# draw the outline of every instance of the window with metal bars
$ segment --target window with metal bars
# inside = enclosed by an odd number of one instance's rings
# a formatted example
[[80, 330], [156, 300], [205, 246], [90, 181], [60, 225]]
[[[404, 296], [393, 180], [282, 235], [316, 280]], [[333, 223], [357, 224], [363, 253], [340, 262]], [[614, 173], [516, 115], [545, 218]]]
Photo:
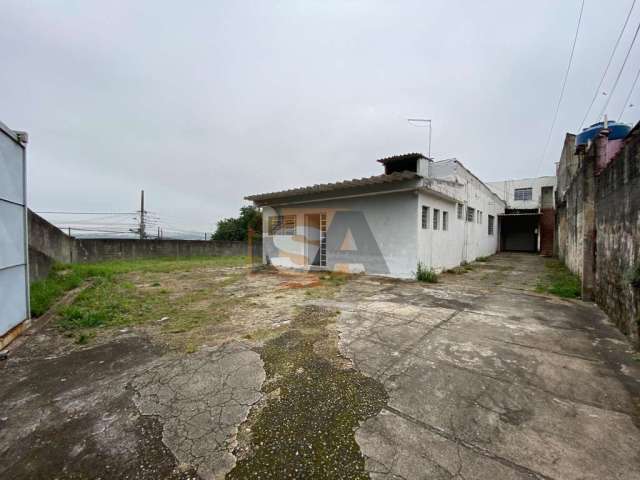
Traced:
[[464, 209], [463, 204], [458, 203], [457, 206], [457, 218], [459, 219], [463, 219], [463, 217]]
[[291, 236], [296, 234], [296, 215], [285, 215], [283, 216], [270, 216], [268, 223], [268, 234], [282, 236], [287, 235]]
[[443, 231], [447, 231], [448, 229], [448, 212], [444, 211], [442, 213], [442, 229]]
[[426, 206], [422, 206], [422, 217], [421, 219], [422, 229], [428, 229], [429, 219], [429, 212], [430, 208]]
[[471, 207], [467, 207], [466, 212], [466, 221], [469, 222], [474, 222], [475, 216], [475, 209]]
[[438, 209], [434, 209], [433, 212], [433, 228], [434, 230], [438, 230], [439, 228], [439, 224], [440, 210]]
[[525, 201], [532, 200], [532, 189], [533, 188], [530, 187], [526, 188], [516, 188], [514, 191], [514, 200], [517, 201]]
[[495, 217], [491, 215], [488, 215], [488, 235], [493, 235], [494, 233], [494, 223]]

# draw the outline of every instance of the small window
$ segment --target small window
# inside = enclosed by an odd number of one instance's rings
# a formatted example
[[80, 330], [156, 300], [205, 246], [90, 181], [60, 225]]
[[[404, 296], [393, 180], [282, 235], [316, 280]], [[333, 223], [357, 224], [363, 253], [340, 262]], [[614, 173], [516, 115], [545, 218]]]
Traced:
[[488, 233], [489, 235], [493, 235], [494, 233], [494, 219], [495, 217], [491, 215], [488, 215]]
[[459, 204], [461, 203], [457, 204], [457, 218], [459, 219], [463, 219], [463, 204]]
[[268, 224], [268, 235], [287, 235], [291, 236], [296, 234], [296, 215], [286, 215], [284, 216], [270, 216]]
[[482, 211], [478, 210], [477, 213], [477, 222], [478, 224], [482, 224]]
[[428, 229], [429, 219], [429, 207], [423, 205], [422, 210], [422, 216], [421, 221], [422, 225], [422, 229]]
[[475, 216], [475, 209], [471, 207], [467, 207], [466, 214], [466, 218], [467, 222], [474, 222]]
[[443, 231], [447, 231], [448, 229], [448, 212], [444, 211], [442, 213], [442, 229]]
[[434, 209], [433, 212], [433, 228], [434, 230], [438, 230], [439, 228], [439, 222], [440, 210], [438, 209]]
[[533, 188], [530, 187], [526, 188], [516, 188], [514, 191], [514, 200], [517, 201], [525, 201], [532, 200], [532, 189]]

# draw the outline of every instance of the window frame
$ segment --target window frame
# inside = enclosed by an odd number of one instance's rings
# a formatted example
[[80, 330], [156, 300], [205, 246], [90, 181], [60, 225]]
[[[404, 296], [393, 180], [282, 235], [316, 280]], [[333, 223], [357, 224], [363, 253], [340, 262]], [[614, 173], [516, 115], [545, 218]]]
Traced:
[[429, 229], [430, 213], [430, 207], [428, 206], [423, 205], [422, 207], [421, 218], [421, 228], [425, 230]]
[[442, 230], [444, 231], [448, 231], [448, 213], [447, 211], [443, 211], [442, 214]]
[[440, 210], [435, 208], [433, 210], [433, 230], [439, 230], [439, 224]]
[[475, 222], [475, 208], [468, 206], [466, 208], [466, 216], [465, 218], [466, 222], [473, 223]]
[[488, 215], [488, 235], [492, 235], [491, 236], [495, 234], [495, 216], [491, 215]]
[[464, 218], [464, 206], [462, 203], [458, 203], [457, 206], [457, 218], [461, 220], [465, 219]]
[[[523, 187], [521, 188], [514, 188], [514, 201], [531, 201], [533, 198], [533, 188], [531, 187]], [[523, 195], [518, 195], [521, 194]], [[518, 198], [521, 197], [523, 198]]]
[[293, 236], [296, 234], [297, 224], [297, 216], [295, 215], [269, 215], [267, 222], [267, 234], [270, 236]]

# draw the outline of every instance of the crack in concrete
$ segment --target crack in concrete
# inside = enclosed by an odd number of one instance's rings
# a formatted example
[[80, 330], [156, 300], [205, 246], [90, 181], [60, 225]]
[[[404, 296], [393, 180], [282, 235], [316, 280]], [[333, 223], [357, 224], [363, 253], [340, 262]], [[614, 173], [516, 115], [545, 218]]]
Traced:
[[383, 409], [406, 420], [432, 433], [448, 440], [473, 452], [482, 456], [498, 462], [523, 474], [527, 475], [531, 478], [545, 480], [555, 480], [554, 478], [541, 473], [502, 457], [484, 448], [464, 440], [449, 432], [443, 429], [419, 420], [392, 407], [387, 406]]
[[218, 347], [206, 349], [186, 357], [168, 357], [156, 362], [130, 382], [134, 391], [134, 401], [142, 414], [156, 416], [163, 425], [163, 442], [172, 452], [179, 462], [193, 467], [203, 479], [221, 478], [235, 466], [235, 458], [231, 453], [235, 445], [238, 426], [245, 420], [251, 407], [261, 399], [261, 388], [265, 374], [260, 356], [239, 342], [231, 342]]

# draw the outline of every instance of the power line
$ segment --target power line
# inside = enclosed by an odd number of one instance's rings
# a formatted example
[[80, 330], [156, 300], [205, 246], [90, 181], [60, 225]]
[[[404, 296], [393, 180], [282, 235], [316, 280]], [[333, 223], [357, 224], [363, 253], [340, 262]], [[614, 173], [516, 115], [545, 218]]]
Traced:
[[640, 69], [639, 69], [636, 75], [628, 94], [618, 117], [618, 120], [621, 121], [623, 115], [629, 103], [634, 90], [639, 78], [640, 78]]
[[590, 112], [599, 94], [604, 81], [610, 67], [616, 51], [627, 25], [636, 2], [636, 0], [633, 0], [632, 4], [628, 12], [625, 20], [623, 25], [610, 56], [608, 62], [600, 80], [598, 86], [597, 86], [590, 104], [579, 127], [578, 131], [581, 131]]
[[577, 24], [567, 68], [565, 73], [559, 98], [556, 107], [548, 137], [546, 141], [542, 156], [539, 162], [536, 175], [539, 171], [540, 167], [546, 156], [547, 152], [555, 126], [564, 94], [574, 55], [576, 45], [581, 23], [584, 7], [584, 0], [582, 0]]
[[82, 215], [134, 215], [139, 212], [79, 212], [57, 211], [35, 211], [35, 213], [40, 214], [59, 214]]
[[634, 34], [633, 38], [625, 56], [623, 63], [619, 71], [610, 93], [609, 94], [605, 103], [600, 113], [599, 118], [603, 116], [614, 93], [617, 87], [619, 81], [628, 59], [631, 51], [635, 43], [637, 37], [640, 30], [640, 22], [639, 22]]

